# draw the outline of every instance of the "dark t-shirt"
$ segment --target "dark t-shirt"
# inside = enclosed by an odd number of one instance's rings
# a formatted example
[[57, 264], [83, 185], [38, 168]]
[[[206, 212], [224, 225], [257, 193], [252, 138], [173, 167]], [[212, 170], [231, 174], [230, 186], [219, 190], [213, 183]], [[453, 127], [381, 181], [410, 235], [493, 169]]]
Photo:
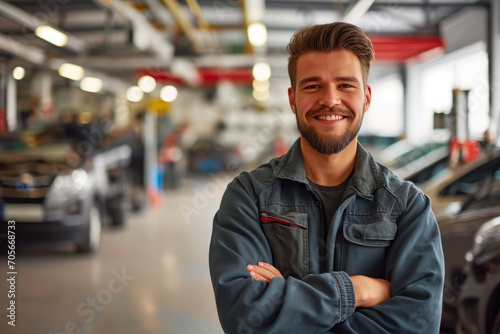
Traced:
[[320, 198], [322, 202], [323, 206], [323, 214], [325, 226], [327, 231], [329, 230], [332, 219], [336, 211], [342, 202], [343, 196], [352, 175], [352, 172], [341, 184], [334, 186], [326, 186], [320, 185], [308, 179], [309, 184], [314, 191]]

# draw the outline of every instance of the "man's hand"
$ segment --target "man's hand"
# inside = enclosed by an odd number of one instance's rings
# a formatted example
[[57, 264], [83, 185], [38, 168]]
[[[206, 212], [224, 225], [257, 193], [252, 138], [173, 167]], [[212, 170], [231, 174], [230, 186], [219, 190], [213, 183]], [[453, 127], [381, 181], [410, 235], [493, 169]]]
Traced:
[[267, 281], [269, 284], [273, 278], [278, 277], [284, 278], [283, 277], [278, 269], [271, 265], [267, 263], [263, 262], [258, 262], [257, 265], [248, 264], [247, 269], [252, 277], [256, 281]]
[[350, 277], [353, 284], [356, 298], [356, 307], [371, 307], [382, 303], [390, 299], [391, 289], [391, 284], [389, 281], [382, 279], [378, 279], [360, 275]]

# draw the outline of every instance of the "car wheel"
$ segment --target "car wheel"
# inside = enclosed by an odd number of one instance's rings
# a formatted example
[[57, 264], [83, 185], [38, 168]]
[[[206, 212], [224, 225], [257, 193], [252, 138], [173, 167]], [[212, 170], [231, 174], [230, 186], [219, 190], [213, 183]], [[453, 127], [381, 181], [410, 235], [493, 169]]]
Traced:
[[88, 221], [86, 228], [84, 230], [84, 234], [81, 242], [77, 243], [77, 253], [89, 253], [94, 252], [98, 250], [100, 245], [102, 225], [100, 212], [95, 204], [93, 204], [90, 209]]
[[500, 310], [499, 310], [496, 316], [495, 320], [493, 324], [493, 327], [492, 334], [500, 334]]
[[125, 223], [125, 212], [124, 197], [120, 196], [113, 199], [109, 200], [108, 205], [108, 214], [111, 220], [111, 224], [114, 226], [123, 226]]

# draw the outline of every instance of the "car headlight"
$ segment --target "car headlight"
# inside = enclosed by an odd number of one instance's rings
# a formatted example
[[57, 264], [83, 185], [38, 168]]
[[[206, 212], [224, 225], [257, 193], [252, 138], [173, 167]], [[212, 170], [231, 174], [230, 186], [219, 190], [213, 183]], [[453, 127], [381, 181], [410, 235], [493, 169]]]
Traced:
[[471, 251], [467, 252], [466, 259], [469, 263], [471, 261], [480, 254], [486, 249], [494, 243], [500, 242], [500, 216], [484, 223], [478, 230], [475, 234], [474, 239], [473, 246]]
[[70, 173], [58, 175], [55, 179], [52, 185], [51, 190], [51, 194], [61, 195], [78, 192], [83, 189], [88, 179], [88, 175], [86, 171], [82, 169], [76, 169]]

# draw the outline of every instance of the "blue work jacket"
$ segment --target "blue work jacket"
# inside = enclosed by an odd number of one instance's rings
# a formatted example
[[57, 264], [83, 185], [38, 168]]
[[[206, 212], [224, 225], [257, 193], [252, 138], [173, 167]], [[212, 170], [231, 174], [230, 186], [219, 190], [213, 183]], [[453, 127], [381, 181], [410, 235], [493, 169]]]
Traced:
[[[243, 172], [228, 185], [214, 220], [209, 256], [210, 270], [220, 322], [225, 333], [362, 333], [399, 333], [438, 334], [440, 325], [444, 276], [444, 263], [439, 228], [430, 207], [430, 199], [411, 183], [398, 178], [386, 167], [376, 162], [362, 146], [358, 144], [354, 171], [341, 204], [327, 230], [324, 220], [321, 200], [311, 189], [306, 178], [299, 139], [288, 153], [250, 172]], [[355, 308], [355, 295], [351, 278], [354, 274], [385, 279], [391, 282], [391, 298], [382, 304], [367, 308]], [[268, 262], [280, 270], [285, 278], [274, 278], [270, 283], [253, 280], [246, 268], [247, 264], [255, 264], [259, 261]]]

